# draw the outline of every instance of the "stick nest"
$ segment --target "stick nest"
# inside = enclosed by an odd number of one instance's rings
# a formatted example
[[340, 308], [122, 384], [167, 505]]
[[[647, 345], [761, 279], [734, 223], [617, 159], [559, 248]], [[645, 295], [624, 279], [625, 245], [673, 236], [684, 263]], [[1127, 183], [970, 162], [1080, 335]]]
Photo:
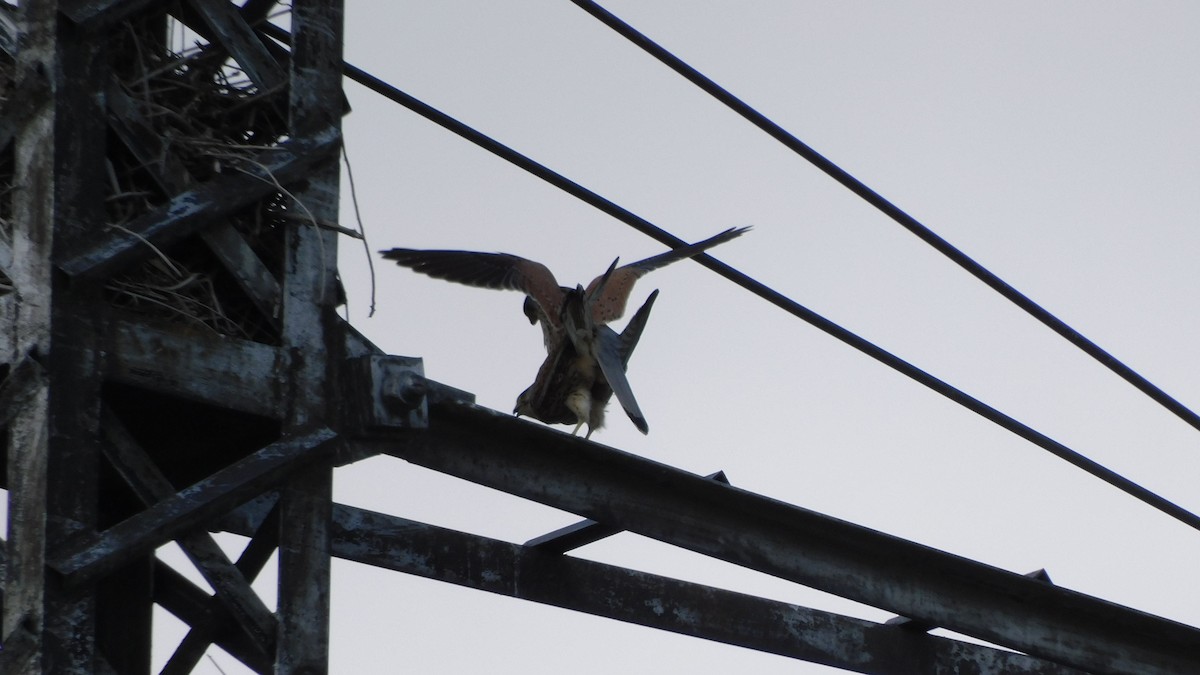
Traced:
[[[108, 227], [119, 229], [135, 219], [162, 206], [172, 196], [223, 173], [241, 170], [242, 160], [278, 144], [286, 135], [286, 90], [262, 91], [242, 72], [219, 45], [198, 41], [178, 52], [167, 46], [162, 17], [126, 26], [110, 47], [117, 82], [109, 87], [109, 113], [127, 132], [110, 133], [108, 160], [109, 195], [105, 204]], [[192, 326], [220, 334], [271, 342], [276, 338], [276, 317], [265, 316], [253, 305], [219, 260], [197, 236], [164, 250], [155, 249], [155, 256], [146, 263], [111, 279], [105, 287], [105, 295], [114, 306], [149, 317]], [[281, 278], [283, 236], [290, 203], [280, 193], [229, 219], [276, 279]]]

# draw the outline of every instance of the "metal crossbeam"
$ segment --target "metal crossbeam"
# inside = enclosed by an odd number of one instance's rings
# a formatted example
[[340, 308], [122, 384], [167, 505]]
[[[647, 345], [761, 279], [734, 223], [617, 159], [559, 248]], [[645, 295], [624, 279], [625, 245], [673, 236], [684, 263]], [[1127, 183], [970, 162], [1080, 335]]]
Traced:
[[693, 583], [548, 552], [338, 504], [334, 507], [333, 553], [345, 559], [485, 591], [687, 635], [870, 674], [955, 673], [1064, 675], [1078, 671], [1023, 655]]
[[[191, 672], [203, 656], [210, 644], [228, 638], [228, 615], [224, 610], [224, 604], [211, 596], [207, 601], [207, 618], [192, 616], [187, 621], [191, 628], [162, 669], [160, 675], [184, 675]], [[253, 536], [236, 563], [236, 567], [247, 580], [252, 581], [257, 577], [277, 548], [279, 519], [277, 510], [272, 509], [256, 530], [245, 533]]]
[[[525, 546], [550, 553], [565, 553], [616, 534], [621, 533], [620, 529], [588, 519], [584, 520], [526, 541]], [[711, 480], [715, 480], [726, 485], [730, 484], [723, 471], [718, 471], [705, 477]]]
[[64, 576], [69, 585], [84, 584], [165, 543], [205, 521], [226, 511], [276, 484], [289, 473], [298, 469], [318, 465], [320, 456], [332, 453], [332, 446], [338, 437], [328, 429], [320, 428], [305, 435], [271, 444], [101, 533], [89, 533], [63, 543], [48, 555], [48, 565]]
[[[232, 618], [221, 604], [213, 602], [213, 598], [165, 563], [157, 560], [154, 571], [154, 601], [167, 611], [189, 625], [219, 626], [231, 622]], [[218, 631], [212, 633], [213, 643], [259, 673], [270, 673], [272, 657], [259, 652], [257, 644], [240, 631]]]
[[[273, 652], [277, 624], [274, 615], [253, 590], [247, 580], [228, 558], [209, 533], [198, 530], [181, 534], [177, 542], [216, 593], [216, 597], [224, 603], [237, 623], [258, 642], [264, 654]], [[174, 495], [175, 488], [115, 415], [107, 409], [102, 412], [102, 426], [110, 443], [104, 446], [105, 453], [111, 464], [147, 507]]]
[[[909, 618], [904, 616], [896, 616], [887, 620], [884, 624], [894, 626], [901, 626], [908, 630], [924, 632], [928, 632], [941, 627]], [[1053, 583], [1045, 569], [1040, 569], [1023, 575], [1029, 578], [1045, 583], [1051, 584]]]
[[225, 0], [187, 0], [186, 4], [199, 15], [209, 31], [199, 26], [191, 26], [199, 33], [219, 44], [232, 56], [239, 66], [262, 91], [271, 90], [284, 85], [287, 81], [287, 75], [268, 51], [262, 42], [247, 24], [236, 6]]
[[15, 58], [17, 53], [19, 32], [15, 21], [11, 14], [14, 8], [6, 4], [0, 10], [0, 49], [10, 57]]
[[429, 431], [396, 434], [394, 443], [380, 449], [412, 463], [510, 493], [610, 525], [1052, 661], [1095, 672], [1148, 674], [1200, 671], [1200, 630], [946, 553], [709, 480], [658, 463], [466, 404], [431, 406]]
[[154, 5], [160, 0], [59, 0], [59, 11], [78, 26], [81, 31], [97, 32], [126, 20]]
[[186, 335], [136, 323], [113, 321], [106, 346], [105, 375], [109, 380], [267, 417], [279, 417], [283, 396], [279, 373], [285, 371], [289, 358], [285, 351], [256, 342], [225, 337], [212, 337], [194, 334]]
[[292, 140], [260, 152], [251, 158], [232, 163], [242, 165], [247, 173], [237, 171], [221, 176], [176, 197], [159, 209], [133, 221], [124, 228], [89, 237], [87, 244], [58, 264], [62, 270], [72, 276], [101, 277], [153, 254], [151, 245], [161, 247], [200, 230], [217, 219], [231, 215], [257, 202], [287, 185], [305, 177], [314, 165], [329, 158], [340, 145], [340, 130], [335, 126], [316, 133]]

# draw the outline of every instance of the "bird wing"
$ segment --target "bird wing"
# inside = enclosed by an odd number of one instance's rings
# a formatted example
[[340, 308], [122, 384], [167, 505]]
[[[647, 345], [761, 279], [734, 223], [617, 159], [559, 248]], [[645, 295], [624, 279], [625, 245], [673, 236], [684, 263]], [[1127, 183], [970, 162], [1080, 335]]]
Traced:
[[520, 394], [514, 412], [528, 416], [548, 424], [572, 424], [578, 421], [575, 414], [568, 409], [565, 403], [567, 395], [572, 388], [579, 386], [580, 382], [573, 380], [572, 363], [577, 357], [571, 342], [565, 338], [559, 340], [553, 349], [549, 351], [532, 384]]
[[602, 372], [617, 399], [628, 416], [638, 429], [644, 434], [648, 433], [648, 424], [637, 403], [625, 374], [624, 362], [621, 353], [621, 338], [616, 332], [606, 326], [600, 326], [596, 331], [597, 345], [595, 355]]
[[651, 309], [660, 291], [655, 290], [635, 313], [619, 336], [619, 352], [622, 365], [627, 366], [629, 360], [639, 341], [646, 324]]
[[708, 249], [740, 236], [752, 228], [745, 227], [730, 229], [702, 241], [682, 246], [658, 255], [620, 267], [593, 280], [589, 285], [587, 291], [592, 309], [593, 322], [598, 325], [606, 324], [619, 318], [623, 315], [629, 297], [636, 281], [649, 272], [677, 261], [692, 257]]
[[384, 258], [431, 277], [483, 288], [521, 291], [534, 301], [541, 310], [541, 318], [556, 324], [563, 294], [552, 272], [543, 264], [510, 254], [447, 250], [421, 250], [394, 248], [380, 252]]

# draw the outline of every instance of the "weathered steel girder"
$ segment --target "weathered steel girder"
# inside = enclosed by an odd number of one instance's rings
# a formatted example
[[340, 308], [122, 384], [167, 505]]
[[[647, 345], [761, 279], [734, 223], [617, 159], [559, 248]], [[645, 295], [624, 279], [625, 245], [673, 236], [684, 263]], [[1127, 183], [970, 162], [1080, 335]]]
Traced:
[[337, 504], [334, 509], [333, 553], [338, 557], [480, 590], [863, 673], [895, 675], [960, 673], [1066, 675], [1080, 671], [1015, 653], [739, 593], [549, 552]]
[[[179, 135], [164, 141], [144, 116], [151, 86], [130, 93], [128, 64], [114, 45], [143, 40], [155, 63], [180, 65], [165, 52], [162, 4], [133, 0], [61, 0], [0, 8], [0, 49], [17, 61], [4, 75], [15, 79], [0, 119], [0, 151], [13, 152], [13, 235], [0, 250], [0, 312], [14, 325], [3, 334], [2, 384], [10, 538], [5, 544], [1, 672], [147, 672], [149, 667], [151, 601], [170, 602], [170, 580], [156, 588], [152, 549], [175, 539], [217, 592], [167, 670], [186, 671], [212, 640], [242, 654], [257, 670], [318, 672], [327, 669], [328, 546], [304, 547], [328, 519], [330, 479], [341, 409], [330, 403], [342, 354], [363, 345], [336, 317], [336, 243], [323, 226], [336, 221], [341, 114], [341, 4], [314, 0], [292, 2], [295, 49], [286, 62], [276, 61], [246, 21], [260, 20], [273, 3], [256, 1], [240, 7], [224, 0], [192, 0], [169, 7], [213, 43], [205, 54], [232, 58], [252, 82], [238, 103], [261, 108], [270, 121], [254, 127], [254, 142], [224, 155], [218, 169], [178, 161]], [[201, 241], [246, 299], [270, 329], [245, 331], [261, 341], [198, 334], [111, 311], [105, 286], [151, 257], [162, 258]], [[230, 561], [202, 527], [247, 500], [274, 489], [286, 495], [279, 515], [237, 564]], [[170, 428], [196, 411], [238, 424], [202, 437], [212, 444], [231, 439], [230, 446], [178, 453], [169, 443], [190, 438]], [[264, 213], [285, 198], [285, 206], [311, 215], [294, 223], [278, 222], [278, 236], [249, 241], [230, 218]], [[279, 618], [251, 589], [250, 581], [278, 546], [282, 552]], [[128, 199], [120, 181], [148, 180], [127, 207], [106, 211], [106, 196]], [[140, 409], [184, 411], [159, 421]], [[219, 627], [200, 620], [214, 612], [228, 620]], [[324, 586], [324, 597], [314, 597], [309, 589]]]
[[429, 431], [400, 433], [392, 443], [379, 443], [375, 448], [413, 463], [655, 539], [1071, 667], [1098, 673], [1160, 674], [1200, 671], [1200, 630], [858, 526], [561, 433], [472, 406], [446, 403], [432, 407]]

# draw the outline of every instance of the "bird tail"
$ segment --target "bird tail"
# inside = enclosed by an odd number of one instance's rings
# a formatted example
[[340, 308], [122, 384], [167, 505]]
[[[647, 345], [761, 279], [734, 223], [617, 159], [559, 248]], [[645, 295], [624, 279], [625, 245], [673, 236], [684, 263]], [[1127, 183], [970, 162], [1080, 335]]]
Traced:
[[619, 335], [619, 352], [622, 366], [626, 366], [639, 341], [648, 319], [650, 311], [660, 291], [654, 290], [629, 321], [625, 328]]
[[605, 378], [627, 415], [638, 429], [644, 434], [648, 433], [648, 424], [638, 405], [626, 376], [621, 349], [622, 341], [619, 335], [604, 325], [597, 332], [597, 346], [596, 357]]

